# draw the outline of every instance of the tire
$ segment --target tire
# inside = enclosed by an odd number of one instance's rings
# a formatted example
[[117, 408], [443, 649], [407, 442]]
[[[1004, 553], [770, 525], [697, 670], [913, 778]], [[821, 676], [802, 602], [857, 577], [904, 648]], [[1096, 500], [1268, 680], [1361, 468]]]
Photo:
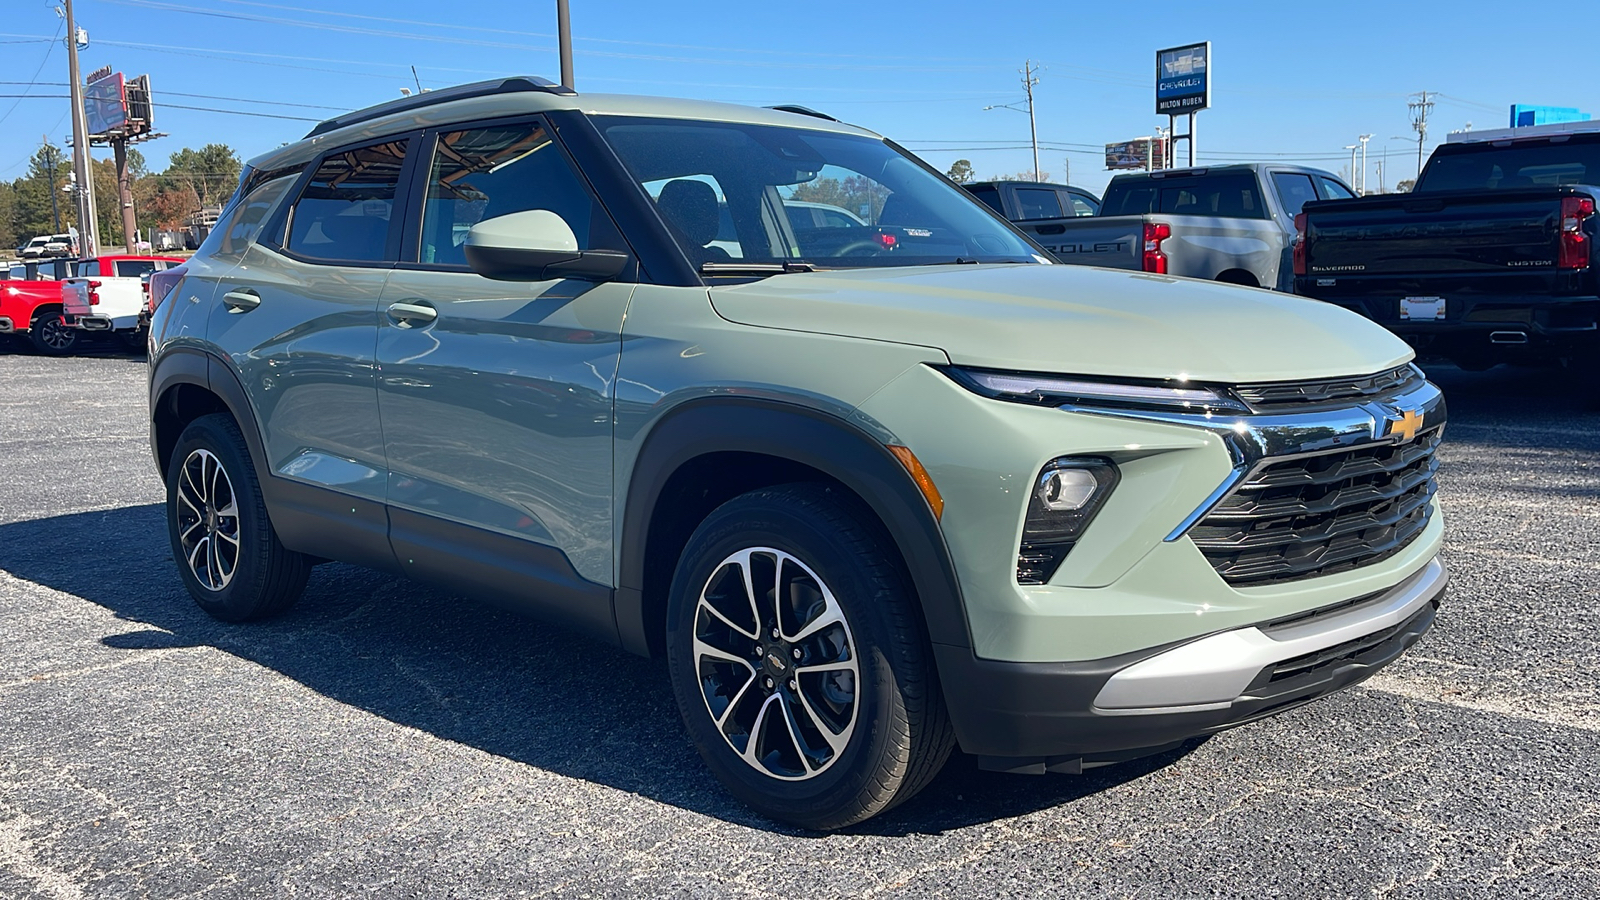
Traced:
[[[816, 830], [831, 830], [860, 822], [914, 795], [939, 772], [955, 743], [917, 605], [882, 527], [853, 497], [821, 484], [794, 484], [755, 490], [719, 506], [694, 531], [677, 565], [669, 599], [667, 626], [668, 668], [676, 699], [690, 736], [708, 767], [735, 797], [769, 818]], [[746, 583], [785, 585], [753, 600]]]
[[180, 436], [167, 471], [167, 516], [173, 556], [187, 589], [201, 609], [221, 621], [240, 622], [265, 619], [289, 609], [303, 593], [311, 567], [307, 556], [284, 548], [271, 525], [244, 438], [231, 416], [216, 413], [194, 420]]
[[68, 354], [78, 344], [79, 334], [77, 330], [66, 327], [62, 322], [59, 310], [37, 312], [30, 324], [29, 338], [35, 351], [42, 355], [57, 356]]
[[123, 348], [129, 352], [138, 354], [146, 352], [147, 347], [147, 333], [142, 329], [115, 332], [117, 339]]

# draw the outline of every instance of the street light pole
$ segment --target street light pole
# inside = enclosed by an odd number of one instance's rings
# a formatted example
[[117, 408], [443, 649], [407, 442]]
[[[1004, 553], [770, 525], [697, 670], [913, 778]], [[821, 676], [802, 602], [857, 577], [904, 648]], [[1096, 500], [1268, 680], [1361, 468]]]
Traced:
[[1351, 152], [1350, 173], [1350, 177], [1352, 188], [1356, 181], [1356, 155], [1359, 145], [1347, 145], [1343, 148]]
[[1367, 162], [1367, 147], [1368, 141], [1374, 136], [1370, 133], [1361, 135], [1358, 138], [1361, 150], [1361, 166], [1360, 185], [1358, 189], [1358, 194], [1364, 197], [1366, 192]]

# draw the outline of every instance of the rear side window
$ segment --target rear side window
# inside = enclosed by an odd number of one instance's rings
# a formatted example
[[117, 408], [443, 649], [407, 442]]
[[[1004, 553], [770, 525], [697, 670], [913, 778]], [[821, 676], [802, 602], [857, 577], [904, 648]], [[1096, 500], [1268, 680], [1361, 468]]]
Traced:
[[1087, 195], [1071, 192], [1067, 193], [1072, 209], [1072, 215], [1076, 217], [1095, 216], [1099, 209], [1099, 204]]
[[[423, 216], [419, 259], [421, 263], [466, 267], [464, 241], [473, 224], [511, 213], [542, 209], [556, 213], [571, 227], [580, 249], [619, 249], [608, 220], [596, 213], [596, 203], [542, 123], [522, 124], [476, 128], [440, 134], [434, 154]], [[606, 230], [600, 239], [591, 232], [598, 226]]]
[[264, 223], [278, 205], [280, 200], [299, 178], [299, 172], [289, 172], [252, 186], [243, 198], [232, 206], [212, 229], [198, 252], [208, 257], [237, 260], [242, 258], [245, 251], [256, 238]]
[[1019, 209], [1019, 220], [1028, 220], [1058, 218], [1064, 217], [1059, 196], [1054, 189], [1026, 188], [1019, 188], [1015, 191]]
[[1266, 212], [1258, 193], [1255, 177], [1245, 174], [1223, 175], [1201, 179], [1185, 184], [1163, 186], [1160, 190], [1161, 197], [1160, 212], [1178, 215], [1193, 215], [1229, 218], [1266, 218]]
[[287, 249], [310, 259], [358, 262], [380, 262], [385, 260], [391, 220], [408, 141], [399, 140], [357, 149], [341, 151], [325, 158], [296, 202], [291, 213]]
[[1311, 175], [1278, 172], [1271, 175], [1286, 214], [1291, 217], [1299, 214], [1305, 203], [1318, 199]]
[[97, 277], [101, 275], [98, 259], [85, 262], [79, 264], [77, 272], [75, 274], [79, 277]]
[[155, 260], [117, 260], [113, 264], [116, 277], [139, 277], [156, 271], [158, 266]]

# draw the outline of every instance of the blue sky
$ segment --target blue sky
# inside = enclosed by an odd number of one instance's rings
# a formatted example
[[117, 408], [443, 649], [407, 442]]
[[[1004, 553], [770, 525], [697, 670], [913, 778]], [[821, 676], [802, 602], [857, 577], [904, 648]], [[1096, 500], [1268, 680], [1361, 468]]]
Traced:
[[[1019, 70], [1029, 57], [1043, 66], [1035, 95], [1043, 170], [1098, 192], [1108, 179], [1097, 146], [1145, 135], [1167, 120], [1153, 113], [1154, 51], [1202, 39], [1213, 43], [1213, 106], [1198, 116], [1201, 162], [1279, 158], [1342, 171], [1357, 134], [1371, 133], [1370, 162], [1390, 151], [1389, 184], [1415, 173], [1415, 143], [1389, 138], [1411, 135], [1406, 95], [1425, 89], [1442, 93], [1431, 119], [1429, 148], [1451, 129], [1505, 127], [1510, 102], [1579, 106], [1600, 116], [1600, 82], [1580, 75], [1593, 52], [1559, 37], [1600, 32], [1600, 3], [1564, 3], [1550, 29], [1508, 19], [1504, 3], [1176, 4], [905, 2], [641, 2], [637, 0], [571, 0], [578, 90], [673, 95], [751, 104], [801, 103], [884, 133], [944, 168], [957, 157], [970, 159], [981, 176], [1031, 169], [1026, 115], [983, 107], [1022, 99]], [[149, 72], [156, 95], [158, 129], [172, 135], [142, 147], [155, 170], [173, 150], [222, 141], [247, 157], [300, 137], [312, 123], [277, 116], [316, 118], [398, 97], [402, 87], [437, 87], [504, 74], [558, 74], [553, 1], [446, 3], [409, 0], [77, 0], [76, 12], [92, 43], [81, 55], [85, 73], [108, 63], [130, 76]], [[8, 0], [0, 25], [0, 82], [2, 95], [65, 93], [66, 54], [58, 42], [45, 58], [61, 22], [47, 0]], [[66, 100], [0, 98], [0, 179], [16, 178], [45, 132], [60, 142], [70, 130]], [[256, 116], [181, 109], [177, 106], [248, 111]]]

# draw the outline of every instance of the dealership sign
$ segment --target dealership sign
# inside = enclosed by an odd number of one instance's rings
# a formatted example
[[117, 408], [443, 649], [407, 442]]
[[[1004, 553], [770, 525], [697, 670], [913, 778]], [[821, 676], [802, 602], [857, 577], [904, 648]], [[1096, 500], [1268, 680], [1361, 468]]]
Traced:
[[1210, 43], [1206, 42], [1157, 51], [1156, 94], [1156, 113], [1166, 115], [1182, 115], [1208, 108], [1210, 87]]

